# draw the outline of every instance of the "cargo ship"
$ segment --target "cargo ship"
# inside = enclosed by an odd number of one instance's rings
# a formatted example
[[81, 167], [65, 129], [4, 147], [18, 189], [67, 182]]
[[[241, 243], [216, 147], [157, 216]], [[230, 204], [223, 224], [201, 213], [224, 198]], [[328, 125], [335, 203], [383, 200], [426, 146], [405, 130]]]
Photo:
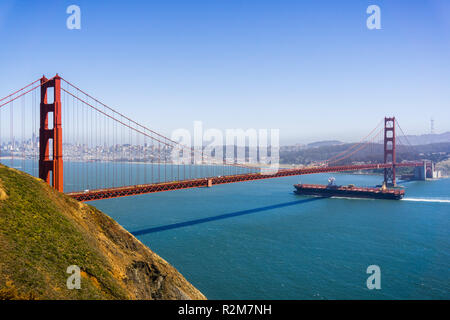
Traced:
[[399, 200], [403, 198], [405, 191], [399, 189], [387, 188], [384, 184], [379, 188], [375, 188], [357, 187], [353, 185], [343, 186], [339, 186], [334, 183], [335, 179], [330, 177], [328, 185], [306, 184], [297, 184], [293, 186], [297, 189], [293, 192], [300, 195], [308, 195], [326, 197], [360, 198], [379, 199]]

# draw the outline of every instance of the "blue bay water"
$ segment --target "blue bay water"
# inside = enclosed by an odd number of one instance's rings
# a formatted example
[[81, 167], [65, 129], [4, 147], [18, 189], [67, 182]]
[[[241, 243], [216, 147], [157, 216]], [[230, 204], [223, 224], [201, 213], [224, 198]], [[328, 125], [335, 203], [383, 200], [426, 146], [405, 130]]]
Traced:
[[[400, 201], [348, 199], [329, 199], [298, 196], [293, 193], [293, 184], [301, 181], [307, 183], [326, 183], [330, 173], [214, 186], [210, 188], [191, 189], [89, 202], [112, 217], [149, 247], [174, 266], [192, 283], [210, 299], [450, 299], [450, 179], [421, 182], [401, 182], [406, 191], [405, 199]], [[337, 183], [371, 186], [381, 183], [381, 176], [335, 174]], [[369, 290], [366, 286], [367, 275], [366, 270], [369, 265], [378, 265], [381, 269], [381, 290]], [[67, 163], [66, 174], [70, 176], [71, 164]], [[15, 166], [21, 170], [19, 161]]]
[[[322, 174], [233, 184], [92, 202], [97, 207], [110, 215], [152, 249], [173, 265], [210, 299], [450, 299], [450, 180], [405, 183], [406, 201], [309, 198], [293, 194], [293, 184], [301, 180], [305, 182], [326, 183], [328, 176]], [[380, 176], [340, 175], [335, 176], [339, 184], [374, 185], [380, 183]], [[366, 288], [367, 266], [376, 264], [381, 268], [381, 290], [370, 290]]]

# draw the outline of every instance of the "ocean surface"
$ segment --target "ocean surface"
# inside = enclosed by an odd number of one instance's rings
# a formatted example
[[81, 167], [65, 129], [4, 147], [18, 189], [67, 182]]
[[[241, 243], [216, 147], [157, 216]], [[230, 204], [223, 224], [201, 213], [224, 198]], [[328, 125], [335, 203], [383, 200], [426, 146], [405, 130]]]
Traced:
[[[325, 183], [329, 175], [322, 174], [233, 184], [98, 201], [90, 203], [111, 216], [148, 246], [177, 268], [181, 273], [210, 299], [450, 299], [450, 180], [402, 183], [406, 190], [406, 197], [402, 201], [313, 198], [293, 194], [293, 184], [298, 182]], [[380, 176], [339, 175], [335, 178], [339, 184], [374, 185], [380, 183]], [[381, 270], [381, 290], [369, 290], [366, 285], [368, 265], [378, 265]]]
[[[318, 198], [295, 195], [293, 185], [300, 182], [325, 184], [330, 174], [318, 174], [214, 186], [210, 188], [191, 189], [89, 202], [109, 215], [158, 254], [178, 269], [187, 279], [210, 299], [450, 299], [450, 179], [427, 181], [400, 182], [407, 194], [402, 201]], [[378, 176], [335, 174], [337, 184], [354, 184], [360, 186], [371, 186], [380, 184], [382, 178]], [[381, 290], [369, 290], [365, 283], [369, 276], [366, 272], [368, 265], [378, 265], [381, 270]]]

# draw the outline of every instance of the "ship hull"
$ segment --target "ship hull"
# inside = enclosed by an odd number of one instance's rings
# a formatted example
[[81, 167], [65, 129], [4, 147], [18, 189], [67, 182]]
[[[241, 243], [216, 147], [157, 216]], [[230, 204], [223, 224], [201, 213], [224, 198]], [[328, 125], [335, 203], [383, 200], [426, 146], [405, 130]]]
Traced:
[[367, 188], [345, 187], [340, 187], [334, 186], [332, 187], [320, 185], [294, 185], [296, 194], [303, 195], [326, 197], [356, 198], [378, 199], [399, 200], [403, 198], [404, 194], [404, 190], [390, 189], [384, 190], [377, 188]]

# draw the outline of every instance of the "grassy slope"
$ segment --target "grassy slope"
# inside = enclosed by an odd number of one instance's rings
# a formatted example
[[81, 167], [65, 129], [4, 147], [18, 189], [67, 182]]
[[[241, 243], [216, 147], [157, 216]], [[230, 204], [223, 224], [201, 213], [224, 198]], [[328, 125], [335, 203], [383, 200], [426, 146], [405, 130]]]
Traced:
[[[40, 180], [18, 171], [0, 165], [0, 299], [159, 299], [204, 299], [203, 295], [189, 283], [170, 265], [146, 247], [113, 220], [93, 207], [78, 202], [53, 190]], [[78, 265], [82, 271], [81, 290], [69, 290], [66, 286], [67, 277], [66, 268], [71, 265]]]

